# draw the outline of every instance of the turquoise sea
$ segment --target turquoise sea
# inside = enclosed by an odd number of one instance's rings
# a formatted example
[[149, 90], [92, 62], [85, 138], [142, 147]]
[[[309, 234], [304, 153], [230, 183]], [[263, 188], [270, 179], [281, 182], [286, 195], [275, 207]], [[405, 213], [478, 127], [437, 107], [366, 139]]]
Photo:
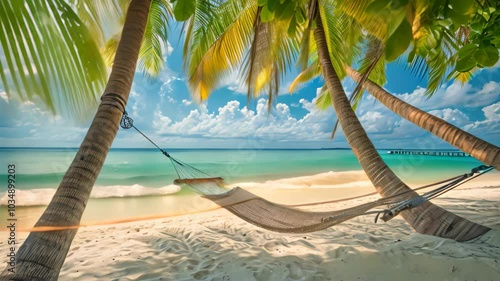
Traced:
[[[182, 208], [183, 197], [191, 191], [181, 191], [171, 183], [178, 177], [168, 158], [155, 149], [111, 149], [95, 186], [85, 214], [89, 220], [119, 218], [121, 213], [133, 214], [138, 216], [162, 213], [159, 209], [167, 208], [174, 213]], [[188, 163], [212, 176], [220, 176], [230, 183], [253, 182], [261, 183], [266, 181], [331, 172], [362, 170], [351, 150], [341, 149], [289, 150], [173, 149], [169, 151], [174, 157]], [[39, 214], [49, 201], [76, 153], [77, 149], [61, 148], [0, 148], [0, 177], [7, 179], [7, 165], [16, 164], [17, 212], [31, 223]], [[481, 163], [471, 157], [448, 157], [401, 155], [388, 155], [385, 150], [380, 150], [381, 155], [386, 162], [404, 181], [416, 184], [425, 184], [464, 173]], [[6, 213], [6, 198], [7, 182], [0, 185], [0, 220]]]

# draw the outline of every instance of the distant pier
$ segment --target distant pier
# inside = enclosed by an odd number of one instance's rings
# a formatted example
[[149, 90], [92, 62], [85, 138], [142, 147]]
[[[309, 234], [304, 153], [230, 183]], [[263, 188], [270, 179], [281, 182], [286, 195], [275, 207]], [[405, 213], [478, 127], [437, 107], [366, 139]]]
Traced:
[[438, 156], [457, 157], [469, 157], [470, 155], [466, 153], [458, 151], [430, 151], [410, 150], [389, 150], [388, 149], [387, 154], [404, 155], [415, 155], [434, 156]]

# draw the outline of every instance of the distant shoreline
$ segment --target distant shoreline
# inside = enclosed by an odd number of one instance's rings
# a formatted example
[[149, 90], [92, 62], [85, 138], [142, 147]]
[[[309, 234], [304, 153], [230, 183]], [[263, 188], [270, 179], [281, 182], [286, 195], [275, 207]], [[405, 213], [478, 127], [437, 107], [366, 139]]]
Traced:
[[[221, 150], [219, 151], [238, 150], [265, 151], [287, 151], [294, 150], [292, 151], [309, 150], [351, 150], [351, 148], [344, 148], [340, 147], [338, 148], [163, 148], [171, 151], [194, 150], [210, 150], [214, 151]], [[0, 147], [0, 150], [78, 150], [78, 147]], [[440, 149], [430, 149], [408, 148], [377, 148], [378, 151], [393, 150], [423, 151], [448, 151], [452, 152], [461, 150], [455, 149], [446, 148]], [[136, 150], [149, 151], [147, 150], [156, 151], [158, 148], [112, 148], [110, 150]]]

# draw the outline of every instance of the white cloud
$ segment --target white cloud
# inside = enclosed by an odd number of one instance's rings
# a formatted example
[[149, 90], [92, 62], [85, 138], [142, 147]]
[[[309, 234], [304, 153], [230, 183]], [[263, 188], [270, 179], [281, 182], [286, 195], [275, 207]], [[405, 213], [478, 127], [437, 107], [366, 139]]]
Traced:
[[238, 72], [239, 71], [233, 71], [224, 79], [219, 87], [221, 88], [225, 87], [229, 89], [231, 91], [235, 93], [242, 94], [247, 94], [247, 88], [244, 84]]
[[450, 123], [456, 126], [457, 126], [461, 127], [470, 123], [469, 117], [459, 110], [457, 109], [444, 108], [446, 109], [438, 110], [434, 110], [429, 112], [429, 113]]
[[177, 103], [177, 101], [173, 98], [171, 96], [167, 96], [167, 101], [170, 103]]
[[190, 106], [193, 102], [194, 101], [190, 101], [186, 99], [183, 99], [182, 101], [182, 105], [183, 104], [186, 106]]
[[160, 40], [160, 41], [162, 44], [162, 48], [165, 49], [166, 47], [166, 52], [163, 53], [167, 56], [168, 56], [172, 54], [173, 50], [173, 48], [170, 42], [168, 40], [166, 46], [165, 46], [164, 42]]
[[142, 98], [141, 97], [136, 91], [132, 90], [130, 93], [129, 99], [129, 103], [131, 103], [131, 110], [128, 110], [129, 115], [138, 120], [142, 119], [141, 118], [140, 111], [142, 111], [145, 107], [145, 103], [144, 103]]
[[168, 128], [169, 124], [173, 121], [168, 117], [163, 115], [161, 111], [160, 110], [156, 110], [154, 113], [154, 118], [152, 126], [155, 129], [160, 131], [164, 131], [168, 130]]
[[46, 109], [41, 108], [32, 102], [26, 102], [22, 103], [12, 100], [8, 106], [16, 109], [1, 114], [9, 114], [10, 121], [6, 124], [4, 129], [0, 135], [0, 143], [4, 146], [77, 146], [82, 140], [84, 135], [87, 130], [86, 125], [80, 126], [65, 120], [60, 116], [55, 116]]
[[487, 120], [496, 121], [500, 121], [500, 102], [499, 102], [483, 108], [483, 111]]
[[376, 111], [368, 111], [359, 118], [363, 125], [367, 133], [388, 133], [392, 130], [393, 126], [390, 125], [394, 122], [392, 118], [388, 118], [380, 112]]
[[[201, 136], [208, 138], [261, 138], [271, 140], [285, 141], [298, 140], [306, 141], [317, 140], [328, 140], [328, 130], [332, 128], [333, 122], [332, 114], [326, 114], [317, 110], [311, 102], [305, 100], [301, 100], [302, 107], [309, 112], [303, 118], [299, 119], [293, 118], [288, 105], [281, 103], [276, 104], [269, 115], [267, 109], [267, 101], [259, 98], [255, 111], [249, 109], [245, 106], [242, 107], [239, 101], [230, 101], [225, 105], [213, 113], [209, 113], [205, 105], [201, 105], [201, 107], [190, 111], [188, 115], [180, 121], [171, 123], [161, 119], [165, 117], [156, 113], [154, 123], [160, 134], [179, 135], [196, 137]], [[160, 122], [163, 126], [159, 127]]]
[[500, 102], [484, 107], [482, 110], [486, 119], [481, 121], [477, 121], [471, 124], [466, 125], [464, 128], [473, 134], [479, 133], [483, 133], [487, 132], [490, 134], [500, 134]]
[[[221, 84], [219, 88], [227, 87], [231, 91], [235, 93], [240, 94], [246, 95], [248, 93], [248, 89], [241, 77], [239, 72], [233, 70], [224, 80]], [[289, 74], [285, 77], [283, 81], [280, 81], [280, 87], [277, 95], [282, 95], [295, 94], [303, 88], [305, 84], [302, 83], [296, 87], [295, 91], [292, 93], [289, 92], [289, 89], [292, 84], [294, 80], [295, 76]], [[266, 90], [267, 88], [266, 86], [260, 94], [260, 96], [266, 97], [268, 93]]]
[[448, 107], [456, 107], [457, 105], [465, 107], [476, 107], [488, 105], [500, 98], [499, 94], [500, 90], [500, 82], [491, 81], [484, 84], [481, 89], [477, 89], [467, 83], [463, 84], [456, 82], [448, 86], [442, 86], [433, 96], [429, 98], [424, 95], [426, 89], [418, 87], [412, 93], [396, 94], [395, 96], [418, 108], [426, 110], [440, 109]]
[[1, 91], [0, 92], [0, 98], [4, 100], [4, 101], [8, 103], [9, 101], [9, 99], [6, 93], [7, 92]]

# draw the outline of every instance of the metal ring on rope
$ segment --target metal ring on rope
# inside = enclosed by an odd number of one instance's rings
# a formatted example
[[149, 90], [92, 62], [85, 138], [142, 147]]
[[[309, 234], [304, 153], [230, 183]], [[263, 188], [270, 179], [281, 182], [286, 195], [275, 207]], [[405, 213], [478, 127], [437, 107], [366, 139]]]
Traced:
[[129, 129], [133, 127], [133, 119], [129, 117], [126, 111], [124, 111], [122, 118], [120, 122], [120, 126], [125, 129]]

